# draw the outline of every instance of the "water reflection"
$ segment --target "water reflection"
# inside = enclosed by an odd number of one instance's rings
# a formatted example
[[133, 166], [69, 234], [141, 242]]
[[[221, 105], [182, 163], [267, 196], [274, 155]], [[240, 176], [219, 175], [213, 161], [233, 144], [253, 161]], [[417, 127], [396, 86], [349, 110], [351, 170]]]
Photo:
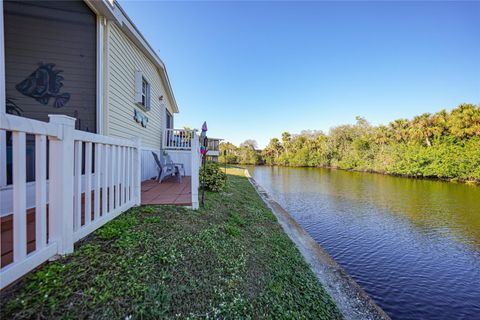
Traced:
[[300, 222], [309, 233], [331, 253], [364, 288], [393, 318], [404, 319], [414, 318], [435, 319], [446, 319], [459, 318], [474, 319], [480, 312], [480, 187], [434, 181], [409, 179], [373, 174], [314, 168], [294, 168], [258, 167], [250, 169], [255, 179]]
[[321, 168], [297, 168], [261, 167], [262, 172], [253, 170], [255, 178], [260, 182], [268, 179], [270, 183], [275, 185], [275, 191], [284, 195], [301, 193], [307, 196], [322, 194], [330, 197], [332, 201], [348, 201], [368, 203], [370, 202], [387, 210], [391, 213], [396, 214], [409, 219], [410, 223], [418, 227], [420, 231], [424, 231], [429, 233], [436, 232], [443, 235], [455, 236], [457, 240], [480, 247], [480, 188], [476, 186], [427, 180], [419, 180], [373, 174]]

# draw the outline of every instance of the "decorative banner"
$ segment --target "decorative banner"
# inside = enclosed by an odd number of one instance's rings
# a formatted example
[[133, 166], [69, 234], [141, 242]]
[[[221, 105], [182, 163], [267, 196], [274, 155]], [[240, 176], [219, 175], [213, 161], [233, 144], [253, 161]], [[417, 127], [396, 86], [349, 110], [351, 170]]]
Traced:
[[208, 130], [207, 124], [206, 121], [205, 121], [202, 126], [201, 136], [202, 138], [206, 137], [206, 133]]
[[[200, 146], [201, 144], [200, 151], [202, 156], [202, 160], [203, 172], [205, 175], [205, 167], [206, 155], [208, 151], [207, 148], [208, 140], [206, 134], [208, 130], [207, 124], [205, 120], [202, 126], [202, 130], [200, 136]], [[204, 178], [202, 181], [202, 188], [201, 205], [204, 206], [205, 189], [204, 182]]]

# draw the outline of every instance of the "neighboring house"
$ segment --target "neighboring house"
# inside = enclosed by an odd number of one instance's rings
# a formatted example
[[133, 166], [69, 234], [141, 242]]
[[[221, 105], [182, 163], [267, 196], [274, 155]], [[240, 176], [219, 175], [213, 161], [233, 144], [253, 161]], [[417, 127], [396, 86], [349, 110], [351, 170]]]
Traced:
[[118, 4], [114, 0], [28, 1], [0, 1], [1, 14], [0, 19], [0, 101], [6, 104], [0, 105], [0, 193], [1, 249], [2, 259], [0, 273], [1, 288], [54, 254], [70, 253], [73, 249], [73, 243], [132, 206], [140, 204], [140, 182], [156, 176], [158, 172], [151, 152], [155, 152], [161, 156], [167, 152], [173, 161], [184, 164], [186, 175], [191, 176], [191, 206], [197, 208], [199, 154], [198, 137], [193, 130], [173, 129], [174, 115], [179, 112], [165, 65]]
[[207, 151], [208, 149], [207, 156], [207, 160], [215, 162], [218, 162], [218, 158], [220, 154], [219, 145], [222, 140], [223, 142], [223, 139], [215, 138], [210, 138], [209, 136], [208, 141], [208, 146]]

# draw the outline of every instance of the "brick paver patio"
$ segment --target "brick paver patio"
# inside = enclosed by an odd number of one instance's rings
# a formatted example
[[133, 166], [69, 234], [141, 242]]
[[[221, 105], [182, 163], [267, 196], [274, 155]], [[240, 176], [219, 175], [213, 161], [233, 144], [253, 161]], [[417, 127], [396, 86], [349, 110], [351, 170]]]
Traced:
[[182, 182], [179, 183], [175, 177], [169, 177], [160, 184], [155, 180], [148, 180], [141, 183], [141, 205], [157, 205], [168, 204], [190, 206], [192, 205], [191, 200], [191, 176], [187, 176], [182, 178]]

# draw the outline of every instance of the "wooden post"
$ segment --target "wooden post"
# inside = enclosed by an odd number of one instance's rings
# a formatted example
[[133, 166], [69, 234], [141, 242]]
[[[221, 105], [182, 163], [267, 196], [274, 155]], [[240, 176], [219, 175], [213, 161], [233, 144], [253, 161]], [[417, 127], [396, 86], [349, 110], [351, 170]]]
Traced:
[[73, 243], [73, 174], [74, 152], [74, 145], [73, 134], [75, 122], [75, 118], [70, 117], [63, 115], [49, 115], [50, 123], [57, 125], [59, 134], [57, 138], [50, 138], [50, 147], [49, 180], [50, 184], [49, 197], [49, 214], [50, 242], [57, 242], [57, 249], [59, 254], [65, 254], [72, 253], [74, 248]]

